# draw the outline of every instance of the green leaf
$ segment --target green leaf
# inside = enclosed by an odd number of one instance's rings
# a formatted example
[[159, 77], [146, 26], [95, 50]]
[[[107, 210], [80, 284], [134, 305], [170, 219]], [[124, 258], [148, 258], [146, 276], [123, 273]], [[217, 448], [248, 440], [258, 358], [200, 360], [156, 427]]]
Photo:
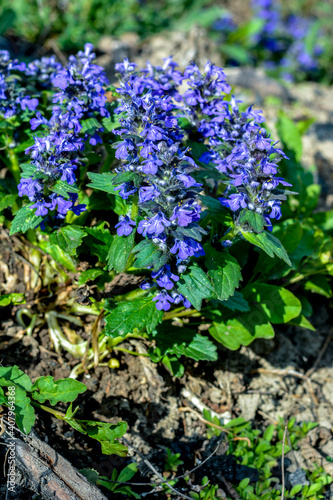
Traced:
[[174, 356], [169, 356], [165, 355], [162, 359], [162, 362], [173, 377], [181, 377], [184, 375], [185, 369], [184, 365], [179, 361], [178, 357]]
[[110, 117], [106, 117], [102, 118], [102, 124], [105, 129], [109, 132], [111, 132], [116, 128], [119, 126], [119, 120], [117, 115], [112, 114]]
[[69, 255], [74, 256], [76, 255], [76, 251], [82, 242], [82, 239], [86, 236], [86, 232], [78, 226], [74, 225], [66, 225], [68, 226], [63, 226], [55, 232], [51, 234], [49, 240], [51, 245], [58, 245], [61, 249], [69, 254]]
[[245, 296], [249, 302], [254, 301], [258, 302], [264, 310], [269, 320], [274, 324], [286, 323], [292, 319], [298, 317], [301, 313], [302, 305], [299, 299], [291, 292], [285, 288], [271, 285], [261, 284], [256, 283], [246, 288]]
[[8, 28], [12, 27], [15, 21], [16, 15], [15, 11], [13, 9], [9, 8], [4, 8], [1, 13], [0, 20], [0, 35], [5, 35], [6, 32]]
[[135, 328], [138, 331], [146, 330], [150, 334], [162, 319], [163, 315], [163, 311], [157, 310], [155, 302], [150, 298], [143, 298], [128, 302], [120, 303], [106, 318], [105, 335], [113, 337], [121, 336], [123, 337], [133, 332]]
[[293, 319], [294, 320], [289, 321], [290, 324], [297, 326], [314, 331], [316, 331], [316, 329], [308, 320], [304, 315], [299, 315], [298, 317]]
[[6, 194], [8, 195], [1, 196], [0, 203], [0, 211], [12, 206], [16, 201], [18, 197], [16, 194]]
[[23, 371], [19, 369], [17, 365], [6, 367], [0, 366], [0, 386], [5, 387], [14, 386], [23, 390], [30, 391], [32, 387], [32, 383], [28, 375], [26, 375]]
[[40, 403], [44, 403], [47, 399], [52, 406], [60, 402], [66, 402], [64, 403], [72, 402], [76, 399], [78, 395], [86, 391], [87, 387], [82, 383], [74, 379], [66, 378], [68, 379], [60, 379], [55, 381], [53, 377], [49, 375], [50, 376], [39, 377], [33, 385], [32, 388], [32, 397]]
[[95, 269], [89, 269], [81, 273], [80, 277], [78, 281], [78, 285], [80, 286], [84, 284], [89, 281], [93, 281], [97, 278], [105, 273], [102, 268], [97, 268]]
[[118, 174], [113, 178], [112, 183], [114, 186], [118, 186], [124, 183], [125, 182], [134, 181], [138, 176], [139, 175], [135, 172], [126, 171]]
[[66, 182], [65, 181], [57, 180], [54, 185], [50, 188], [51, 191], [56, 193], [60, 195], [66, 199], [69, 199], [69, 193], [79, 193], [79, 189], [74, 185], [70, 185]]
[[104, 222], [99, 225], [95, 227], [85, 227], [84, 229], [88, 236], [85, 238], [84, 242], [85, 248], [88, 248], [90, 253], [97, 256], [100, 262], [107, 262], [107, 256], [113, 241], [113, 237], [110, 232], [109, 228], [104, 228], [105, 223]]
[[296, 125], [285, 113], [281, 111], [278, 118], [276, 126], [280, 138], [283, 144], [290, 150], [294, 153], [296, 161], [300, 161], [302, 157], [302, 140], [301, 135]]
[[249, 224], [256, 234], [257, 233], [261, 233], [264, 229], [265, 221], [262, 215], [258, 213], [254, 212], [250, 210], [242, 210], [240, 214], [239, 221], [242, 224]]
[[119, 443], [111, 443], [108, 441], [100, 441], [101, 445], [101, 449], [103, 454], [111, 455], [113, 454], [117, 454], [118, 456], [125, 457], [127, 456], [128, 451], [127, 447]]
[[102, 449], [102, 453], [107, 454], [116, 454], [123, 457], [127, 455], [127, 448], [121, 444], [116, 440], [122, 437], [127, 430], [127, 423], [122, 421], [118, 422], [117, 424], [113, 424], [101, 422], [75, 419], [72, 415], [71, 406], [66, 413], [65, 421], [76, 430], [100, 442]]
[[232, 351], [239, 349], [241, 345], [247, 346], [254, 340], [257, 338], [263, 338], [270, 339], [274, 337], [274, 330], [271, 324], [268, 320], [267, 316], [263, 308], [257, 303], [250, 312], [240, 315], [236, 318], [230, 319], [222, 323], [218, 323], [214, 322], [212, 327], [209, 330], [210, 334], [219, 342]]
[[304, 286], [305, 290], [311, 291], [312, 293], [316, 293], [320, 295], [324, 296], [328, 298], [331, 298], [333, 294], [332, 291], [330, 284], [326, 276], [320, 275], [315, 275], [308, 279], [307, 280]]
[[285, 249], [279, 240], [274, 236], [270, 233], [266, 232], [265, 231], [259, 234], [250, 233], [242, 231], [243, 237], [252, 244], [259, 247], [263, 250], [271, 257], [277, 256], [282, 259], [291, 267], [291, 262]]
[[185, 327], [176, 327], [171, 324], [171, 322], [163, 322], [158, 328], [156, 333], [152, 337], [156, 346], [154, 350], [154, 355], [160, 358], [166, 355], [175, 355], [179, 357], [183, 355], [198, 361], [200, 360], [215, 361], [218, 359], [216, 346], [212, 343], [210, 339], [197, 333], [196, 331]]
[[43, 217], [35, 215], [34, 211], [30, 208], [32, 204], [27, 205], [19, 209], [15, 214], [15, 216], [12, 222], [10, 232], [10, 236], [18, 232], [24, 232], [29, 229], [33, 229], [37, 227], [42, 221]]
[[1, 387], [0, 385], [0, 405], [7, 404], [7, 399], [2, 388]]
[[122, 272], [126, 269], [127, 263], [133, 248], [135, 235], [134, 229], [129, 236], [123, 236], [115, 235], [107, 256], [107, 262], [109, 270], [114, 270], [118, 273]]
[[131, 480], [134, 476], [136, 473], [138, 469], [136, 464], [135, 463], [131, 463], [125, 467], [120, 473], [117, 479], [118, 481], [123, 482], [127, 482]]
[[181, 280], [177, 283], [177, 287], [180, 293], [185, 296], [196, 309], [201, 310], [202, 300], [212, 298], [215, 296], [215, 290], [214, 286], [203, 271], [197, 266], [194, 265], [190, 267], [190, 273], [181, 275]]
[[75, 272], [77, 265], [75, 259], [63, 250], [57, 245], [51, 245], [49, 241], [45, 240], [38, 243], [39, 247], [50, 255], [57, 262], [63, 266], [71, 272]]
[[208, 271], [208, 275], [212, 281], [215, 293], [214, 297], [222, 301], [226, 300], [233, 295], [235, 290], [239, 285], [239, 281], [242, 279], [239, 265], [236, 259], [226, 252], [220, 252], [216, 250], [208, 245], [205, 245], [206, 257], [206, 261], [205, 261]]
[[227, 226], [233, 226], [233, 220], [231, 215], [221, 204], [217, 199], [207, 196], [200, 196], [200, 198], [207, 209], [204, 214], [207, 212], [209, 216], [216, 220], [220, 223]]
[[93, 469], [83, 468], [85, 469], [80, 469], [79, 471], [82, 475], [86, 477], [91, 484], [96, 485], [97, 481], [99, 477], [99, 473], [95, 470]]
[[96, 189], [101, 190], [113, 195], [118, 195], [117, 191], [115, 191], [115, 186], [112, 182], [112, 181], [115, 177], [115, 173], [93, 173], [89, 172], [87, 175], [92, 182], [87, 185], [87, 187], [90, 187]]
[[302, 490], [303, 486], [302, 484], [298, 484], [296, 485], [291, 489], [290, 493], [290, 497], [292, 498], [296, 495]]
[[132, 252], [134, 254], [136, 254], [136, 258], [134, 262], [134, 266], [139, 269], [140, 268], [145, 268], [153, 266], [155, 272], [162, 267], [168, 261], [169, 255], [161, 250], [152, 241], [148, 240], [142, 240], [139, 244], [135, 246]]
[[15, 392], [15, 417], [16, 423], [19, 429], [26, 434], [29, 434], [34, 424], [35, 420], [35, 412], [33, 407], [32, 407], [30, 398], [27, 395], [26, 391], [16, 387]]
[[21, 304], [25, 303], [25, 294], [23, 293], [14, 293], [10, 294], [6, 294], [0, 295], [0, 306], [4, 306], [16, 304]]
[[81, 132], [84, 133], [88, 132], [89, 131], [94, 131], [97, 129], [103, 128], [96, 118], [92, 117], [81, 121], [82, 128]]
[[222, 305], [233, 311], [237, 310], [241, 312], [246, 312], [250, 310], [250, 307], [247, 301], [246, 301], [241, 293], [237, 291], [235, 291], [234, 295], [226, 300], [225, 301], [224, 300]]

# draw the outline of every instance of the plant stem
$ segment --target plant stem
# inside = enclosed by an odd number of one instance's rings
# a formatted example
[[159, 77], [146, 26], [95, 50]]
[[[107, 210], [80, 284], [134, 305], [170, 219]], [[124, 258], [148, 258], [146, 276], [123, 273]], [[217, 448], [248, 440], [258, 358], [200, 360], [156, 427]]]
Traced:
[[176, 318], [185, 317], [191, 317], [189, 316], [196, 317], [200, 317], [201, 313], [196, 310], [185, 310], [185, 308], [179, 308], [164, 314], [163, 319], [163, 321]]
[[11, 147], [12, 141], [12, 137], [8, 136], [6, 137], [7, 141], [7, 146], [6, 150], [9, 161], [8, 168], [12, 174], [14, 178], [16, 184], [19, 184], [21, 176], [20, 168], [19, 167], [19, 163], [16, 154], [12, 148]]
[[140, 356], [149, 357], [149, 354], [147, 353], [140, 353], [133, 351], [130, 350], [125, 348], [119, 347], [114, 347], [114, 350], [119, 351], [125, 352], [135, 356]]
[[67, 419], [65, 414], [61, 412], [48, 407], [38, 403], [34, 401], [31, 401], [31, 404], [36, 407], [42, 409], [47, 412], [53, 415], [57, 418], [63, 420]]

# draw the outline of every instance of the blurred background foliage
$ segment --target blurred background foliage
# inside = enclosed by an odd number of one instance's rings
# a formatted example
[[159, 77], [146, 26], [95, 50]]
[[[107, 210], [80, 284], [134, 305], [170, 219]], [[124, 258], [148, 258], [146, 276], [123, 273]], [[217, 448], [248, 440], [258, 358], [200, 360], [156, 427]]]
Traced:
[[119, 37], [127, 33], [135, 33], [142, 40], [165, 30], [187, 31], [194, 25], [199, 25], [207, 29], [207, 37], [215, 41], [221, 52], [226, 65], [263, 65], [271, 75], [288, 81], [313, 80], [329, 83], [333, 82], [333, 26], [332, 22], [333, 4], [331, 0], [320, 1], [308, 0], [258, 0], [254, 1], [226, 0], [213, 1], [207, 0], [142, 0], [13, 0], [9, 3], [3, 0], [0, 4], [0, 48], [19, 52], [27, 57], [58, 51], [67, 55], [76, 51], [87, 41], [97, 45], [103, 35]]

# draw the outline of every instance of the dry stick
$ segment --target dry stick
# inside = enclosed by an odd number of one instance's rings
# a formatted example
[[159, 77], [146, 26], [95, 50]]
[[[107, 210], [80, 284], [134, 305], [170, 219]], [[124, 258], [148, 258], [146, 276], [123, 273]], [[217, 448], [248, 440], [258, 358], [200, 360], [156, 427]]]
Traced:
[[[228, 434], [234, 434], [230, 430], [223, 426], [218, 425], [207, 420], [203, 417], [195, 410], [191, 408], [187, 407], [181, 407], [180, 406], [179, 411], [186, 412], [190, 412], [194, 414], [198, 417], [198, 419], [210, 426], [227, 433]], [[250, 448], [251, 446], [251, 442], [249, 438], [243, 437], [237, 437], [232, 439], [235, 441], [238, 440], [246, 441], [248, 444]]]
[[125, 443], [125, 444], [133, 449], [140, 457], [144, 462], [157, 476], [162, 482], [163, 480], [163, 484], [165, 484], [175, 493], [179, 496], [186, 499], [187, 500], [192, 500], [194, 499], [182, 493], [177, 490], [167, 481], [166, 481], [156, 468], [131, 444], [126, 438], [122, 437], [122, 439]]
[[284, 500], [285, 486], [285, 472], [284, 468], [285, 462], [284, 464], [285, 456], [285, 441], [287, 432], [288, 420], [285, 425], [283, 437], [282, 448], [282, 458], [281, 456], [282, 462], [282, 493], [281, 500]]

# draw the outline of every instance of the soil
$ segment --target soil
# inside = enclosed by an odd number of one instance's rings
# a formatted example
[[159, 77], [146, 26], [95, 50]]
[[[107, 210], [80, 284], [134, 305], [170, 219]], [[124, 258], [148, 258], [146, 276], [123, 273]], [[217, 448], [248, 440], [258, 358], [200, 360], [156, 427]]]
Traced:
[[[195, 396], [206, 406], [221, 416], [223, 421], [240, 416], [252, 421], [255, 427], [262, 428], [272, 423], [295, 416], [297, 421], [317, 421], [319, 426], [312, 441], [313, 447], [323, 457], [333, 456], [333, 369], [332, 365], [333, 345], [330, 334], [331, 305], [320, 298], [315, 305], [312, 320], [317, 332], [291, 327], [277, 327], [274, 340], [260, 340], [233, 353], [219, 346], [219, 360], [215, 363], [186, 361], [184, 377], [178, 379], [171, 376], [164, 366], [152, 363], [149, 358], [117, 351], [112, 356], [120, 361], [118, 370], [102, 366], [80, 378], [87, 385], [88, 391], [77, 399], [78, 418], [91, 419], [114, 423], [121, 419], [128, 422], [127, 440], [156, 466], [163, 466], [166, 448], [181, 454], [184, 464], [182, 470], [189, 470], [205, 457], [215, 442], [206, 439], [206, 426], [194, 413], [180, 411], [185, 406], [197, 409], [190, 400]], [[72, 369], [79, 361], [64, 352], [55, 354], [46, 326], [37, 327], [32, 336], [18, 336], [23, 327], [17, 324], [16, 311], [27, 306], [42, 317], [41, 301], [48, 305], [45, 288], [40, 288], [35, 295], [30, 292], [31, 300], [27, 305], [4, 308], [1, 320], [1, 358], [4, 365], [17, 364], [34, 380], [42, 375], [53, 375], [56, 379], [68, 377]], [[65, 423], [39, 411], [35, 429], [40, 437], [78, 468], [92, 468], [109, 478], [114, 467], [121, 468], [131, 460], [141, 460], [131, 448], [127, 458], [102, 455], [99, 444], [75, 431]], [[11, 269], [17, 278], [5, 281], [11, 291], [23, 291], [34, 273], [24, 260], [19, 260]], [[211, 460], [194, 477], [199, 482], [204, 473], [220, 483], [215, 471], [222, 469], [225, 478], [230, 473], [230, 465], [223, 454]], [[27, 488], [26, 479], [18, 475], [21, 489], [16, 491], [15, 498], [29, 500], [37, 497]], [[291, 472], [301, 464], [309, 467], [312, 459], [298, 451], [298, 458], [291, 461]], [[143, 342], [133, 341], [121, 345], [130, 350], [145, 352], [148, 346]], [[81, 315], [85, 326], [76, 330], [85, 337], [95, 318]], [[143, 466], [140, 481], [149, 482], [151, 478]], [[12, 244], [12, 258], [16, 256], [17, 241], [9, 242], [6, 236], [5, 241]], [[2, 259], [10, 268], [9, 255], [3, 250]], [[68, 295], [73, 294], [74, 283], [67, 283]], [[1, 460], [4, 460], [5, 447], [0, 447]], [[118, 498], [112, 493], [103, 491], [108, 498]], [[57, 312], [63, 311], [66, 306], [56, 305]], [[66, 406], [59, 404], [58, 408], [63, 411]], [[160, 498], [157, 492], [151, 498]], [[4, 496], [4, 484], [1, 491]]]

